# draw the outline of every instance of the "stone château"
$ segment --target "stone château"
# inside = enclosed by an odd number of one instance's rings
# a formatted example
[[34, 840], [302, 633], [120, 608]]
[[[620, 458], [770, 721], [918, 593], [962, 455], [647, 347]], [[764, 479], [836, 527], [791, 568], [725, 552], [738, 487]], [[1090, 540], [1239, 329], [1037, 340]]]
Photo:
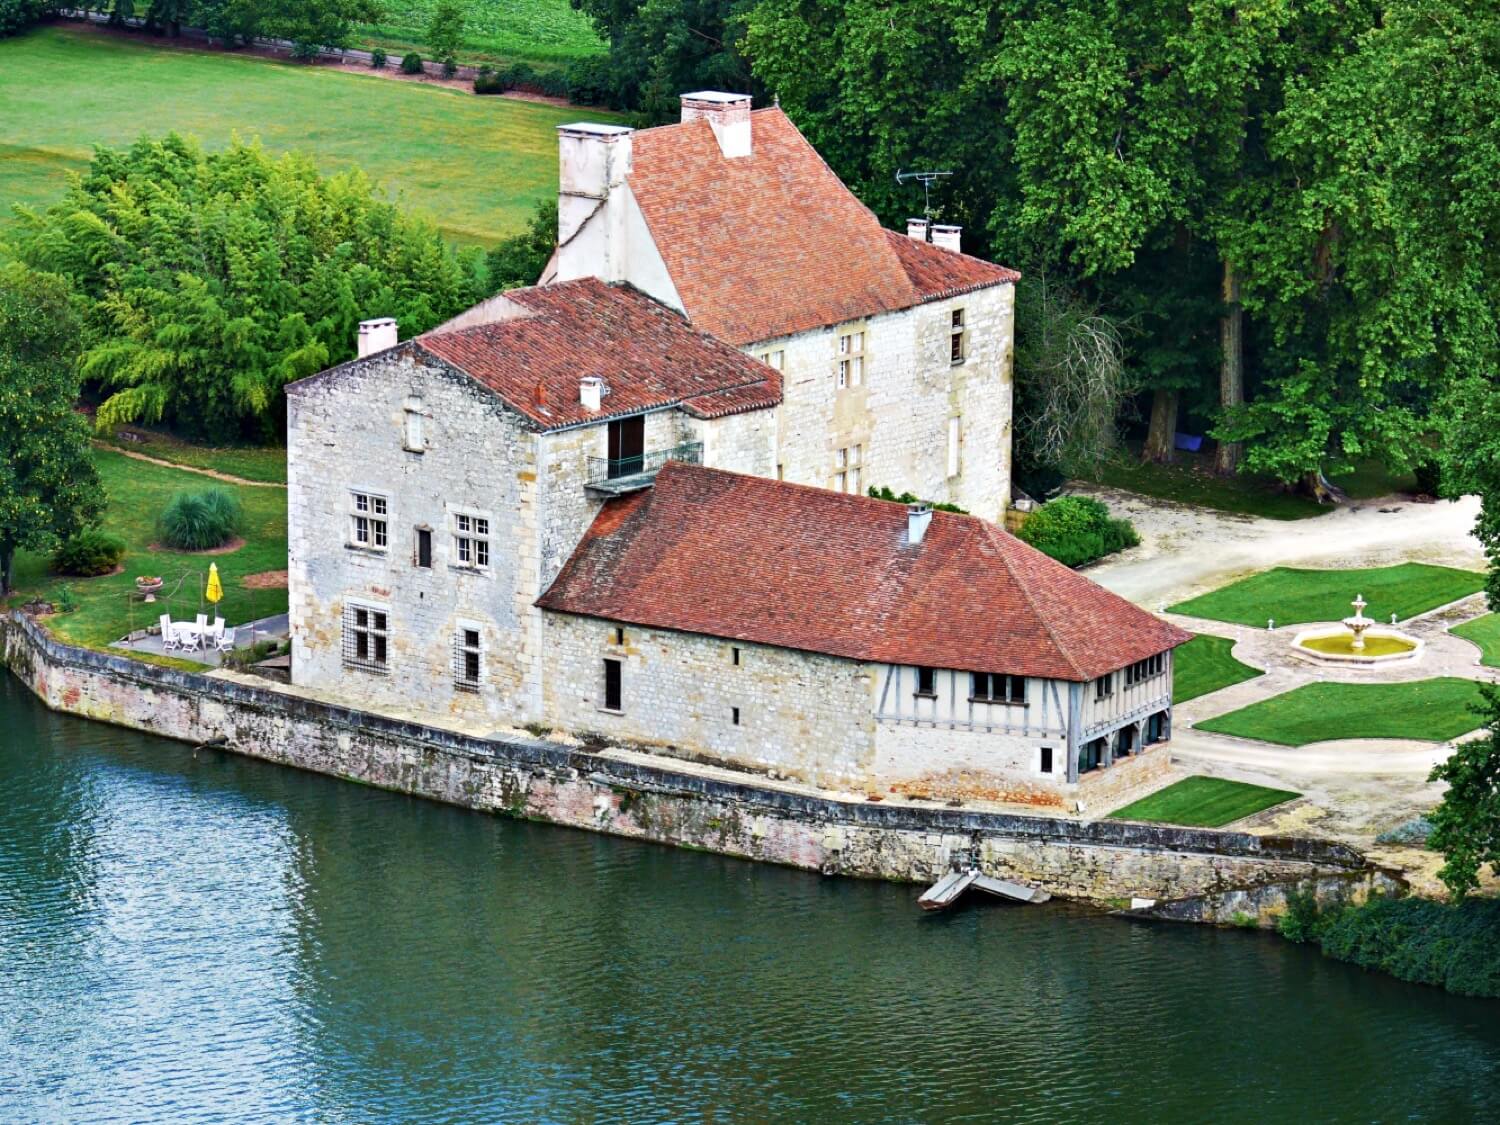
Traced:
[[[561, 128], [559, 245], [539, 286], [500, 294], [424, 335], [399, 343], [392, 320], [364, 323], [359, 358], [289, 387], [290, 610], [295, 682], [352, 704], [394, 708], [469, 729], [544, 726], [589, 739], [843, 790], [920, 792], [1075, 807], [1147, 779], [1163, 761], [1145, 749], [1171, 736], [1171, 650], [1187, 636], [1017, 541], [996, 525], [1009, 501], [1013, 272], [960, 253], [957, 231], [914, 220], [906, 234], [888, 231], [842, 185], [779, 109], [752, 111], [747, 97], [702, 92], [684, 97], [681, 124], [639, 132], [585, 124]], [[968, 516], [870, 499], [872, 485], [964, 507]]]

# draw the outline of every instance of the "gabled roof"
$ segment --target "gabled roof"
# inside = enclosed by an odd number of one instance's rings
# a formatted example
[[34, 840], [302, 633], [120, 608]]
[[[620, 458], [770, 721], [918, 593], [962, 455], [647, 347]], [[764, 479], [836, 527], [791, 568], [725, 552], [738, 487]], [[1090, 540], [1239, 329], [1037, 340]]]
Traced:
[[[465, 372], [539, 427], [550, 429], [676, 405], [697, 417], [710, 418], [774, 406], [781, 401], [781, 376], [773, 369], [687, 323], [683, 316], [631, 287], [585, 278], [553, 285], [509, 291], [411, 342], [417, 349]], [[579, 379], [584, 376], [601, 376], [609, 389], [600, 412], [588, 413], [579, 402]]]
[[899, 504], [673, 462], [666, 465], [651, 489], [606, 504], [538, 606], [545, 609], [869, 661], [1086, 681], [1181, 644], [1191, 635], [1156, 618], [977, 517], [936, 512], [920, 545], [907, 543], [908, 509]]
[[725, 159], [709, 123], [703, 119], [634, 133], [628, 182], [690, 318], [696, 325], [731, 343], [742, 345], [908, 307], [947, 294], [1017, 280], [1015, 271], [928, 244], [897, 247], [876, 217], [851, 193], [778, 107], [751, 113], [751, 155]]

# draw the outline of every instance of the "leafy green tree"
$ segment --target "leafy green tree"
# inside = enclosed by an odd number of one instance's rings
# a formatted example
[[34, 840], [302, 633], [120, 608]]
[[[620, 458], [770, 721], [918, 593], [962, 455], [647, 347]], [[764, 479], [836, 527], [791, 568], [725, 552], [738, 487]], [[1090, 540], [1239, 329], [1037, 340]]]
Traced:
[[487, 272], [489, 288], [493, 292], [536, 284], [556, 247], [558, 216], [556, 196], [548, 196], [537, 208], [525, 231], [500, 242], [487, 254]]
[[482, 297], [482, 259], [478, 251], [459, 253], [446, 244], [434, 226], [383, 201], [361, 172], [322, 177], [306, 157], [292, 154], [273, 159], [257, 145], [236, 142], [222, 152], [206, 153], [194, 143], [171, 135], [162, 140], [141, 139], [127, 151], [102, 150], [60, 203], [41, 214], [18, 208], [17, 253], [29, 264], [67, 277], [85, 302], [88, 346], [81, 358], [81, 373], [107, 394], [97, 414], [101, 428], [128, 421], [164, 421], [183, 433], [218, 440], [271, 437], [283, 422], [282, 386], [353, 355], [358, 320], [379, 315], [395, 316], [407, 335], [423, 331]]
[[48, 14], [56, 10], [60, 5], [53, 0], [0, 0], [0, 37], [11, 35], [30, 27]]
[[439, 0], [432, 13], [427, 30], [427, 42], [434, 55], [447, 65], [451, 65], [462, 46], [466, 19], [465, 8], [455, 0]]
[[1479, 888], [1479, 875], [1486, 863], [1494, 874], [1500, 875], [1500, 691], [1490, 685], [1481, 685], [1487, 736], [1459, 744], [1450, 757], [1433, 769], [1430, 780], [1446, 782], [1449, 787], [1440, 805], [1429, 817], [1434, 827], [1427, 845], [1443, 854], [1445, 862], [1438, 874], [1456, 900]]
[[315, 57], [320, 49], [343, 50], [351, 45], [354, 25], [361, 23], [371, 23], [380, 20], [382, 11], [377, 0], [260, 0], [264, 7], [263, 25], [267, 34], [283, 37], [292, 41], [294, 55], [305, 58]]
[[760, 93], [742, 54], [743, 18], [754, 0], [571, 0], [574, 8], [586, 14], [610, 44], [611, 85], [615, 88], [615, 99], [622, 108], [639, 110], [644, 123], [653, 124], [675, 120], [679, 110], [679, 94], [695, 90], [714, 89]]
[[16, 550], [47, 551], [94, 520], [102, 513], [101, 487], [90, 456], [88, 423], [75, 409], [79, 386], [74, 366], [79, 329], [65, 280], [11, 264], [0, 269], [0, 595], [10, 594]]

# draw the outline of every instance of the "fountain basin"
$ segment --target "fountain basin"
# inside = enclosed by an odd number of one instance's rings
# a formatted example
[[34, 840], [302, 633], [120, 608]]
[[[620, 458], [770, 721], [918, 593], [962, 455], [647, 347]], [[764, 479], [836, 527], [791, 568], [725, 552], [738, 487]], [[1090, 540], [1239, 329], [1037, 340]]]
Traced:
[[1416, 660], [1423, 650], [1424, 642], [1420, 639], [1391, 628], [1376, 626], [1364, 630], [1364, 646], [1362, 650], [1353, 648], [1355, 633], [1341, 623], [1312, 626], [1296, 634], [1291, 643], [1293, 650], [1304, 658], [1317, 663], [1353, 667], [1375, 667]]

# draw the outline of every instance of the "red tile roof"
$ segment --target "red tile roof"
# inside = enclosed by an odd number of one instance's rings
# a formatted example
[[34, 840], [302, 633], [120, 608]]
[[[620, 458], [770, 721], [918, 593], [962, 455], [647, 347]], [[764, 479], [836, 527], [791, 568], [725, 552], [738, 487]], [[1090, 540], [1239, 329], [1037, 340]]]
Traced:
[[742, 345], [908, 307], [941, 296], [1017, 279], [1015, 271], [927, 244], [898, 247], [873, 214], [845, 186], [778, 107], [752, 112], [752, 155], [725, 159], [707, 120], [638, 131], [632, 141], [632, 169], [627, 178], [687, 312], [696, 325], [731, 343]]
[[958, 295], [1003, 282], [1014, 282], [1021, 276], [1018, 272], [972, 256], [913, 239], [898, 232], [886, 230], [884, 234], [894, 250], [920, 300], [934, 300]]
[[[502, 294], [502, 320], [433, 331], [414, 339], [421, 350], [467, 373], [539, 426], [549, 429], [676, 404], [697, 417], [710, 418], [777, 405], [781, 400], [781, 379], [775, 370], [687, 323], [680, 314], [630, 287], [586, 278], [543, 287], [515, 290]], [[609, 390], [600, 412], [591, 415], [579, 403], [579, 378], [589, 375], [603, 377]]]
[[907, 544], [907, 509], [900, 504], [670, 462], [650, 489], [606, 504], [539, 605], [545, 609], [869, 661], [1086, 681], [1187, 641], [1191, 635], [1131, 604], [982, 519], [937, 511], [920, 545]]

